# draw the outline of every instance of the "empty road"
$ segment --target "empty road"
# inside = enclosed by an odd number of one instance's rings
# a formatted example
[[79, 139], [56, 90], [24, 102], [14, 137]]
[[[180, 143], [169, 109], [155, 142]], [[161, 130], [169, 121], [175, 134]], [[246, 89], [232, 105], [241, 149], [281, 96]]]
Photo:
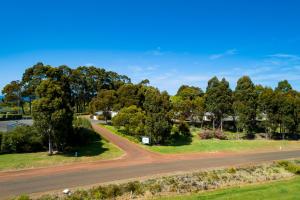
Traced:
[[162, 155], [150, 152], [118, 136], [111, 133], [107, 130], [93, 124], [95, 130], [110, 141], [118, 146], [126, 152], [125, 156], [119, 159], [111, 161], [101, 161], [92, 163], [78, 164], [56, 167], [36, 169], [26, 170], [14, 172], [4, 172], [0, 173], [0, 199], [4, 199], [15, 195], [26, 194], [41, 193], [49, 191], [61, 191], [66, 188], [74, 188], [87, 186], [114, 181], [175, 172], [183, 172], [191, 170], [203, 169], [219, 167], [243, 165], [243, 164], [267, 162], [275, 160], [287, 159], [300, 157], [300, 150], [257, 153], [229, 154], [200, 154], [178, 155]]

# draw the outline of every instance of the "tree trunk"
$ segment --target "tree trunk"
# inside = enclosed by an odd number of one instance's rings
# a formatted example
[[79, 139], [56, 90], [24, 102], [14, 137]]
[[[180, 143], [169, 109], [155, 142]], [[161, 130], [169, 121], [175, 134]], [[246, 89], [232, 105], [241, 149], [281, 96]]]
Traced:
[[215, 119], [213, 117], [213, 131], [215, 131]]
[[106, 125], [108, 122], [107, 116], [108, 115], [104, 114], [105, 120]]
[[221, 132], [223, 132], [223, 120], [221, 116], [221, 122], [220, 126], [221, 128]]
[[32, 115], [32, 101], [30, 97], [29, 103], [30, 115]]
[[49, 142], [48, 146], [49, 144], [49, 149], [48, 154], [51, 155], [53, 154], [53, 150], [51, 138], [51, 132], [49, 132], [48, 138], [49, 136], [48, 142]]
[[26, 115], [24, 114], [26, 114], [24, 109], [24, 105], [22, 104], [21, 103], [22, 114]]

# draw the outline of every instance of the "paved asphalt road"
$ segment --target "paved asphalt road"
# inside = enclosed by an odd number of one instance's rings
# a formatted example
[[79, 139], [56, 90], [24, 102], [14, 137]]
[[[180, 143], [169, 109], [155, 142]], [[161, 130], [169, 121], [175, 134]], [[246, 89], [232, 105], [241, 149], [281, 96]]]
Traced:
[[6, 132], [10, 129], [12, 129], [17, 126], [20, 125], [27, 125], [31, 126], [33, 124], [33, 120], [29, 119], [24, 119], [20, 120], [16, 120], [4, 121], [0, 121], [0, 131], [2, 132]]
[[244, 155], [236, 155], [217, 158], [208, 158], [188, 160], [182, 161], [183, 160], [163, 163], [156, 163], [142, 164], [130, 166], [108, 168], [102, 169], [85, 170], [67, 173], [49, 174], [47, 175], [31, 177], [0, 181], [0, 198], [4, 199], [12, 195], [18, 195], [26, 193], [37, 193], [55, 190], [62, 190], [65, 188], [79, 187], [118, 180], [133, 178], [166, 173], [210, 168], [215, 167], [240, 165], [244, 164], [264, 162], [268, 161], [292, 158], [300, 157], [300, 150], [295, 151], [288, 151], [276, 152], [260, 153]]
[[23, 194], [43, 193], [50, 191], [61, 191], [66, 188], [76, 188], [114, 181], [148, 176], [176, 172], [184, 172], [190, 170], [204, 169], [218, 167], [233, 166], [254, 163], [266, 162], [276, 160], [295, 158], [300, 158], [300, 150], [271, 152], [246, 154], [212, 154], [208, 156], [204, 154], [162, 155], [150, 152], [131, 142], [110, 132], [110, 131], [99, 126], [93, 120], [93, 126], [95, 130], [108, 140], [116, 145], [126, 153], [123, 157], [117, 160], [107, 161], [101, 161], [93, 163], [83, 163], [57, 167], [53, 167], [12, 172], [0, 172], [0, 199], [5, 199], [12, 196]]

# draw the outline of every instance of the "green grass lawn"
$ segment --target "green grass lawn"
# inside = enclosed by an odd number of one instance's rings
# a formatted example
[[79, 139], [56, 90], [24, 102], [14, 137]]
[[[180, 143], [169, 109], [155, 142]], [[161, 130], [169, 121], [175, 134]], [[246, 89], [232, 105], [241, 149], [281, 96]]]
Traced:
[[[215, 139], [205, 140], [201, 140], [197, 134], [199, 131], [199, 129], [193, 129], [192, 134], [193, 136], [190, 141], [182, 140], [178, 141], [172, 145], [162, 146], [146, 146], [141, 144], [143, 147], [153, 151], [165, 154], [180, 153], [185, 153], [208, 152], [231, 151], [229, 152], [245, 151], [262, 149], [279, 150], [281, 146], [282, 150], [287, 149], [291, 149], [300, 148], [300, 142], [296, 141], [266, 140], [263, 139], [259, 140], [219, 140]], [[129, 136], [123, 134], [114, 127], [106, 125], [104, 126], [116, 134], [120, 135], [134, 142], [139, 143], [139, 142], [136, 138]]]
[[267, 183], [258, 185], [245, 186], [226, 189], [222, 189], [211, 192], [206, 192], [198, 194], [192, 194], [183, 196], [179, 196], [165, 197], [158, 198], [155, 200], [242, 200], [279, 200], [277, 199], [284, 200], [293, 200], [300, 199], [300, 176], [297, 177], [290, 180], [280, 181], [271, 183]]
[[103, 139], [100, 141], [95, 142], [84, 147], [81, 147], [75, 150], [78, 152], [78, 157], [74, 157], [74, 153], [59, 155], [48, 156], [47, 152], [29, 153], [24, 153], [8, 154], [0, 155], [0, 171], [12, 170], [30, 168], [51, 166], [60, 165], [77, 162], [87, 162], [100, 160], [117, 158], [123, 154], [121, 150], [112, 144]]

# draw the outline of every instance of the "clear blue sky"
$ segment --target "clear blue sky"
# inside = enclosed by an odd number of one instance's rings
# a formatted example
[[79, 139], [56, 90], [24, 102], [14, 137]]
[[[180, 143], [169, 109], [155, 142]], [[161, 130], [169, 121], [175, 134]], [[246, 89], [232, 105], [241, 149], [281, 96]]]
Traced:
[[288, 79], [296, 89], [300, 90], [300, 1], [294, 0], [184, 0], [141, 0], [133, 1], [119, 0], [96, 1], [88, 0], [25, 0], [0, 1], [0, 90], [9, 81], [19, 79], [26, 68], [40, 61], [55, 66], [65, 64], [71, 67], [82, 65], [95, 65], [127, 75], [135, 82], [148, 78], [152, 84], [173, 94], [181, 84], [189, 84], [205, 88], [208, 79], [215, 75], [228, 79], [233, 89], [238, 78], [243, 75], [250, 75], [254, 82], [274, 87], [279, 80]]

